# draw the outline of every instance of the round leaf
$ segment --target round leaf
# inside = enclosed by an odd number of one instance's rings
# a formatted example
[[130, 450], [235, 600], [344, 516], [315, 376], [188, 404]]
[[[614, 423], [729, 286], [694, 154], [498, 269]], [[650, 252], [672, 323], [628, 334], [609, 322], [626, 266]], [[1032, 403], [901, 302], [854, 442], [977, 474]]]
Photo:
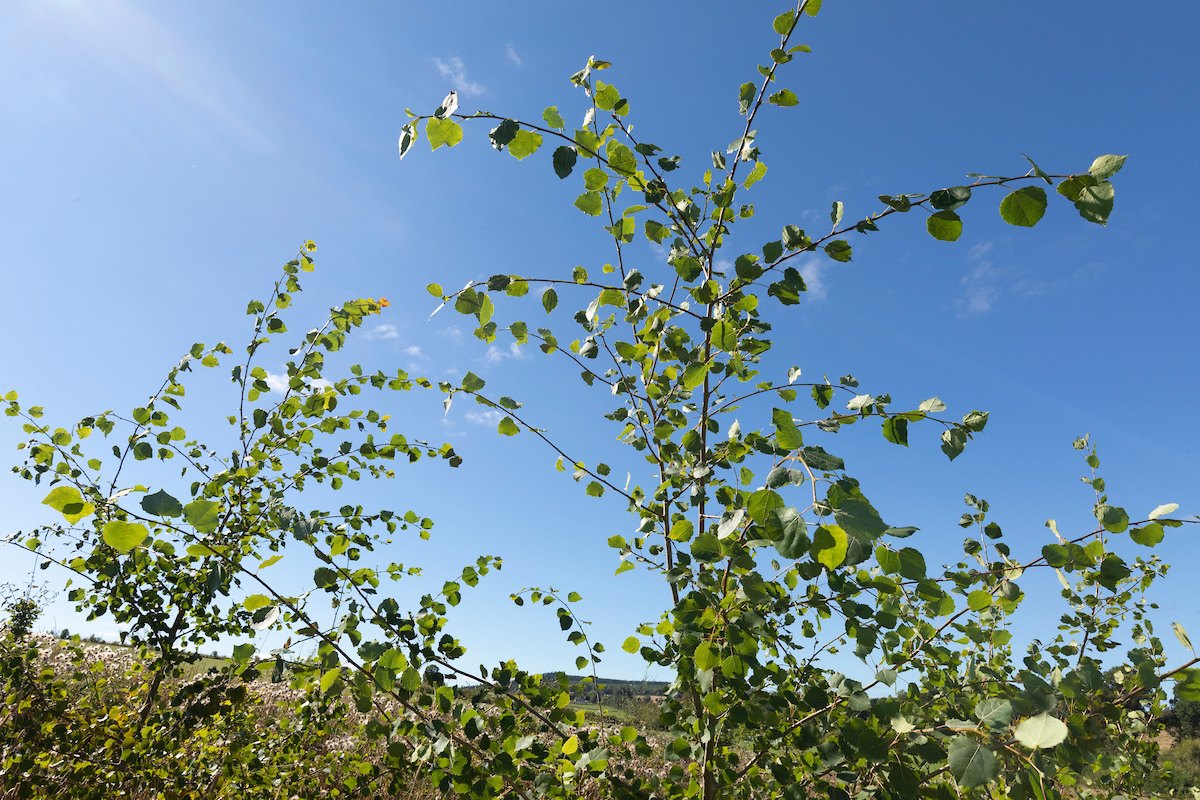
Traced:
[[1023, 720], [1015, 729], [1014, 736], [1019, 743], [1030, 749], [1041, 749], [1052, 748], [1065, 740], [1068, 730], [1064, 723], [1047, 713]]
[[931, 215], [927, 220], [927, 230], [936, 240], [952, 242], [956, 241], [962, 233], [963, 225], [960, 217], [954, 211], [944, 210]]
[[149, 534], [148, 529], [143, 525], [136, 523], [130, 523], [118, 520], [114, 520], [107, 523], [102, 530], [102, 537], [105, 543], [121, 553], [127, 553], [145, 540]]
[[176, 517], [184, 512], [179, 500], [161, 490], [155, 493], [145, 496], [141, 502], [142, 509], [153, 516]]
[[1012, 192], [1004, 198], [1000, 206], [1000, 214], [1003, 220], [1012, 225], [1026, 227], [1032, 227], [1041, 219], [1045, 212], [1047, 201], [1046, 193], [1041, 187], [1027, 186]]
[[42, 503], [61, 513], [68, 522], [73, 524], [95, 512], [94, 505], [85, 501], [80, 491], [72, 486], [60, 486], [53, 489], [45, 498]]
[[967, 788], [987, 785], [999, 775], [999, 762], [990, 750], [968, 735], [960, 735], [953, 740], [948, 751], [948, 764], [951, 772], [961, 788]]

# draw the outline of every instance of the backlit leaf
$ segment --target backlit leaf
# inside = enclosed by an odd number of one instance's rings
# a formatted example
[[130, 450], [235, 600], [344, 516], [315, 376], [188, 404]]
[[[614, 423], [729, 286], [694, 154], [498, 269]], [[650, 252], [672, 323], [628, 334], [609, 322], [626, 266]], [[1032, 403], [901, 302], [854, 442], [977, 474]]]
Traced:
[[1067, 726], [1061, 721], [1047, 713], [1042, 714], [1024, 720], [1015, 728], [1014, 737], [1020, 744], [1030, 749], [1045, 749], [1054, 747], [1064, 741], [1068, 732]]

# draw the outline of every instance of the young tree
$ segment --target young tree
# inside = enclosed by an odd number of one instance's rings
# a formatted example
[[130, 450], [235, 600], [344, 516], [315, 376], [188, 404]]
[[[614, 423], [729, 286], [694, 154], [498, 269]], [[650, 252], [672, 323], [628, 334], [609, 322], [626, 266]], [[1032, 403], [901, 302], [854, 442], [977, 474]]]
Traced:
[[[1166, 565], [1136, 551], [1161, 542], [1176, 505], [1160, 506], [1138, 523], [1109, 500], [1094, 447], [1081, 437], [1095, 497], [1096, 529], [1055, 537], [1040, 553], [1014, 554], [983, 500], [968, 494], [963, 559], [938, 574], [907, 540], [916, 529], [888, 525], [841, 459], [814, 443], [821, 435], [877, 422], [887, 442], [907, 447], [910, 425], [938, 425], [943, 453], [953, 460], [988, 423], [986, 411], [950, 417], [937, 397], [910, 409], [894, 409], [890, 394], [864, 391], [850, 374], [835, 381], [800, 382], [798, 369], [768, 380], [756, 368], [772, 346], [772, 319], [799, 303], [807, 285], [795, 264], [809, 252], [849, 262], [853, 236], [872, 234], [915, 210], [933, 238], [953, 243], [962, 233], [964, 205], [987, 192], [1000, 193], [999, 214], [1008, 224], [1032, 228], [1044, 216], [1051, 188], [1091, 223], [1106, 224], [1125, 156], [1101, 155], [1082, 171], [1049, 173], [1029, 159], [1029, 170], [1010, 176], [972, 175], [972, 183], [880, 198], [881, 210], [854, 221], [834, 202], [829, 233], [813, 234], [787, 223], [778, 238], [747, 248], [733, 243], [740, 222], [764, 212], [743, 199], [768, 172], [754, 129], [763, 106], [794, 107], [798, 96], [776, 80], [807, 47], [793, 43], [795, 32], [822, 4], [806, 0], [774, 18], [778, 40], [757, 80], [740, 86], [741, 132], [694, 184], [678, 177], [679, 158], [632, 134], [629, 100], [598, 76], [610, 63], [593, 58], [571, 78], [593, 105], [577, 131], [551, 106], [537, 122], [484, 113], [459, 114], [453, 94], [431, 115], [411, 114], [398, 142], [402, 159], [423, 132], [433, 150], [460, 143], [466, 126], [488, 124], [490, 145], [522, 161], [547, 144], [559, 179], [583, 173], [577, 209], [598, 219], [611, 238], [613, 260], [604, 273], [497, 275], [449, 294], [434, 282], [429, 292], [479, 323], [474, 335], [489, 343], [503, 334], [566, 358], [589, 386], [599, 386], [621, 400], [605, 417], [622, 426], [619, 439], [658, 470], [656, 483], [621, 487], [604, 464], [587, 464], [548, 439], [511, 399], [491, 397], [476, 377], [443, 389], [503, 409], [500, 434], [530, 431], [554, 447], [596, 497], [615, 493], [638, 520], [637, 536], [611, 538], [626, 570], [640, 566], [662, 576], [670, 603], [623, 645], [677, 675], [662, 718], [676, 735], [666, 754], [688, 765], [668, 789], [650, 780], [641, 789], [662, 796], [865, 796], [941, 796], [951, 779], [962, 790], [985, 786], [1012, 796], [1056, 796], [1062, 785], [1106, 793], [1133, 786], [1155, 766], [1155, 748], [1144, 735], [1169, 676], [1188, 697], [1200, 690], [1196, 661], [1168, 670], [1142, 595]], [[1034, 568], [1056, 569], [1068, 609], [1063, 634], [1017, 661], [1006, 622], [1025, 598], [1017, 580]], [[562, 296], [573, 296], [578, 339], [521, 321], [498, 323], [495, 297], [527, 295], [531, 285], [543, 286], [542, 307], [552, 313]], [[844, 646], [880, 669], [866, 685], [821, 668], [814, 651]], [[626, 255], [639, 235], [665, 250], [668, 269], [642, 272]], [[1118, 647], [1113, 634], [1127, 624], [1139, 643], [1112, 677], [1101, 670], [1100, 654]], [[902, 679], [908, 687], [891, 700], [873, 702], [870, 693]], [[600, 736], [580, 743], [580, 754], [607, 746]], [[738, 424], [740, 419], [763, 413], [761, 425]], [[717, 268], [721, 256], [734, 264], [732, 275]]]

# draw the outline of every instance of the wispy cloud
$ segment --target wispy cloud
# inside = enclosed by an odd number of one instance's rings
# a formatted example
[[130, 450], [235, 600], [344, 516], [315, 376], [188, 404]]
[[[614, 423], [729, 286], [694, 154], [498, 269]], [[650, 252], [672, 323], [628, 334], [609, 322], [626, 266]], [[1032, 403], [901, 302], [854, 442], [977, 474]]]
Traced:
[[261, 152], [275, 152], [276, 146], [268, 103], [252, 94], [249, 87], [235, 70], [198, 48], [186, 35], [178, 35], [147, 11], [154, 8], [121, 0], [99, 0], [93, 3], [56, 3], [39, 7], [54, 28], [54, 36], [72, 44], [73, 49], [91, 59], [98, 77], [106, 86], [120, 82], [132, 92], [140, 94], [145, 107], [171, 121], [195, 139], [216, 149], [215, 143], [232, 135]]
[[523, 66], [523, 60], [510, 43], [506, 47], [505, 54], [508, 61], [518, 67]]
[[491, 344], [485, 354], [485, 359], [490, 363], [498, 363], [506, 359], [523, 360], [527, 357], [520, 347], [514, 342], [509, 345], [507, 350]]
[[428, 358], [423, 352], [420, 346], [414, 345], [404, 347], [403, 352], [411, 357], [424, 360]]
[[393, 340], [399, 338], [399, 333], [397, 327], [391, 323], [380, 324], [375, 326], [364, 335], [366, 339], [373, 340]]
[[996, 268], [991, 262], [984, 262], [975, 265], [961, 280], [963, 291], [956, 301], [960, 316], [969, 317], [981, 315], [991, 311], [1001, 297], [1001, 283], [1004, 271]]
[[954, 302], [960, 317], [967, 318], [988, 313], [1006, 300], [1040, 298], [1049, 296], [1095, 278], [1105, 270], [1100, 264], [1084, 264], [1067, 273], [1059, 273], [1050, 277], [1036, 276], [1030, 277], [1029, 270], [1015, 265], [1004, 265], [997, 263], [997, 253], [1001, 248], [1000, 244], [988, 241], [973, 246], [965, 256], [970, 268], [961, 279], [961, 292]]
[[819, 258], [809, 258], [798, 268], [807, 288], [807, 296], [814, 301], [822, 301], [828, 297], [828, 287], [825, 281], [825, 270], [829, 267], [828, 263]]
[[480, 411], [469, 411], [464, 414], [464, 418], [470, 423], [478, 425], [494, 426], [499, 424], [504, 415], [496, 409], [489, 409]]
[[447, 59], [434, 58], [433, 63], [442, 78], [451, 84], [451, 88], [455, 89], [464, 96], [478, 96], [486, 91], [486, 87], [481, 84], [471, 81], [467, 78], [465, 64], [459, 56], [453, 56]]

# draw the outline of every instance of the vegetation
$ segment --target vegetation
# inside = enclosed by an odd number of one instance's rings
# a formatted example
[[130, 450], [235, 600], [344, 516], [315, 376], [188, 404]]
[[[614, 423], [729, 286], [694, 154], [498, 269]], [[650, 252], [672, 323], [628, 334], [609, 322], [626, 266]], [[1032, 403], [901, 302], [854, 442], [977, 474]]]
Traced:
[[[573, 131], [553, 105], [533, 122], [479, 112], [460, 115], [453, 93], [432, 115], [413, 114], [400, 139], [401, 157], [424, 135], [434, 150], [459, 144], [470, 126], [486, 125], [491, 146], [522, 161], [545, 147], [558, 178], [583, 180], [575, 207], [598, 221], [612, 245], [612, 262], [597, 271], [530, 275], [500, 274], [452, 293], [431, 282], [431, 295], [476, 322], [475, 337], [537, 347], [614, 400], [607, 415], [634, 463], [652, 465], [652, 485], [622, 483], [615, 468], [566, 451], [522, 411], [520, 399], [493, 395], [475, 374], [437, 384], [403, 371], [326, 373], [326, 357], [344, 350], [353, 331], [389, 305], [383, 298], [357, 298], [334, 308], [322, 326], [290, 339], [284, 318], [316, 248], [306, 242], [265, 299], [249, 303], [254, 332], [243, 352], [222, 344], [192, 346], [142, 407], [97, 413], [62, 428], [10, 391], [3, 404], [28, 435], [16, 473], [49, 489], [44, 501], [62, 520], [10, 542], [72, 571], [71, 601], [125, 625], [141, 656], [113, 669], [94, 668], [92, 650], [28, 636], [28, 626], [11, 622], [3, 643], [0, 788], [14, 796], [402, 796], [416, 790], [471, 797], [766, 798], [1132, 797], [1181, 787], [1154, 739], [1170, 682], [1180, 701], [1200, 701], [1200, 659], [1167, 664], [1146, 593], [1167, 568], [1152, 550], [1181, 520], [1170, 503], [1136, 519], [1109, 494], [1094, 445], [1080, 437], [1096, 524], [1086, 531], [1049, 530], [1045, 548], [1015, 553], [983, 498], [967, 495], [962, 558], [941, 570], [926, 562], [917, 529], [886, 519], [840, 457], [825, 449], [830, 433], [877, 428], [890, 445], [908, 446], [910, 428], [934, 428], [951, 460], [988, 424], [983, 410], [951, 415], [936, 396], [909, 408], [852, 377], [804, 382], [797, 367], [772, 377], [759, 369], [773, 347], [772, 320], [799, 307], [806, 288], [796, 260], [809, 252], [849, 263], [853, 239], [916, 215], [941, 242], [959, 238], [968, 204], [994, 191], [1005, 222], [1032, 228], [1052, 201], [1072, 204], [1085, 222], [1106, 223], [1125, 156], [1103, 155], [1076, 171], [1027, 170], [881, 199], [881, 209], [857, 220], [834, 202], [829, 232], [810, 234], [790, 222], [771, 241], [734, 245], [741, 222], [764, 213], [745, 200], [768, 171], [754, 134], [761, 108], [797, 104], [780, 77], [808, 49], [795, 36], [820, 10], [819, 0], [803, 0], [773, 20], [775, 43], [756, 80], [741, 85], [739, 133], [702, 174], [680, 180], [681, 159], [631, 133], [629, 100], [598, 76], [611, 65], [594, 57], [570, 79], [591, 103], [584, 126]], [[663, 606], [621, 645], [674, 675], [650, 721], [594, 724], [567, 676], [528, 674], [514, 660], [477, 669], [450, 628], [449, 609], [502, 562], [483, 554], [407, 609], [388, 590], [420, 571], [411, 564], [371, 566], [398, 537], [430, 535], [434, 521], [416, 509], [319, 505], [364, 478], [392, 479], [402, 464], [432, 458], [454, 469], [462, 460], [451, 445], [410, 439], [368, 400], [375, 394], [413, 392], [500, 410], [498, 433], [552, 447], [588, 497], [614, 500], [629, 509], [637, 533], [609, 539], [624, 572], [640, 568], [661, 578]], [[1024, 655], [1013, 653], [1010, 623], [1027, 598], [1019, 581], [1032, 570], [1054, 570], [1062, 583], [1062, 630]], [[226, 368], [238, 393], [225, 439], [201, 441], [181, 425], [193, 372]], [[513, 601], [550, 607], [592, 681], [602, 648], [576, 616], [577, 592], [531, 587]], [[865, 684], [825, 668], [821, 653], [850, 650], [875, 671]], [[270, 393], [262, 354], [288, 340], [287, 391]], [[545, 326], [498, 318], [500, 303], [535, 296]], [[236, 640], [230, 660], [195, 675], [196, 648]], [[626, 249], [640, 235], [662, 249], [666, 265], [635, 266]], [[310, 564], [311, 584], [292, 587], [269, 570], [282, 559]], [[285, 632], [283, 648], [262, 653], [252, 638], [264, 629]], [[273, 696], [262, 691], [267, 673], [289, 682]]]

